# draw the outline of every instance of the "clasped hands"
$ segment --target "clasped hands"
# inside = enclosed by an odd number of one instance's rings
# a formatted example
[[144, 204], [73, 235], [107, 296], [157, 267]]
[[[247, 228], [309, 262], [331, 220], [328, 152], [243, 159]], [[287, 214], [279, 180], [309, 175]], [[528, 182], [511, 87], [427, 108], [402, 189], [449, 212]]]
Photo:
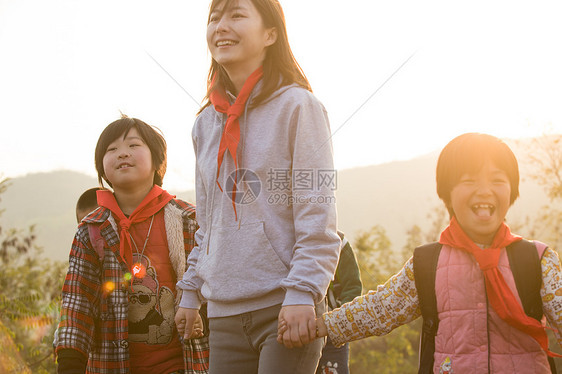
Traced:
[[185, 340], [196, 338], [200, 338], [204, 336], [204, 326], [200, 315], [197, 309], [182, 308], [180, 307], [176, 313], [175, 318], [175, 322], [179, 333], [181, 337]]
[[319, 337], [327, 336], [327, 330], [322, 318], [316, 319], [314, 307], [309, 305], [290, 305], [288, 306], [283, 306], [279, 314], [278, 323], [278, 334], [277, 341], [289, 348], [301, 347], [312, 342]]
[[[281, 307], [278, 320], [278, 334], [277, 341], [288, 348], [301, 347], [312, 342], [317, 338], [322, 337], [327, 335], [327, 329], [322, 318], [316, 319], [314, 307], [310, 305], [290, 305]], [[203, 323], [197, 309], [179, 308], [176, 314], [175, 319], [176, 325], [180, 335], [186, 340], [204, 336]]]

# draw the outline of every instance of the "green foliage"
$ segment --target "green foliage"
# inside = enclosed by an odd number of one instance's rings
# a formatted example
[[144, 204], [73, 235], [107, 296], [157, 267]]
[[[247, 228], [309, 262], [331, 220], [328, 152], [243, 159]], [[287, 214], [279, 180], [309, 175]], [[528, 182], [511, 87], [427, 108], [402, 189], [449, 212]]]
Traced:
[[[13, 340], [19, 353], [26, 364], [34, 373], [55, 373], [52, 344], [53, 336], [59, 314], [60, 292], [64, 278], [65, 266], [63, 262], [56, 262], [42, 257], [42, 250], [34, 244], [35, 238], [33, 226], [26, 230], [12, 228], [8, 229], [0, 228], [0, 300], [0, 322], [3, 326], [4, 332]], [[7, 187], [7, 181], [3, 179], [0, 183], [0, 193], [4, 192]], [[0, 356], [7, 353], [0, 351]]]
[[[421, 318], [411, 323], [400, 327], [385, 336], [368, 338], [350, 343], [350, 371], [354, 374], [370, 373], [393, 374], [416, 373], [418, 364], [419, 334], [421, 326]], [[419, 227], [415, 226], [408, 231], [407, 244], [397, 253], [393, 252], [391, 244], [384, 229], [380, 226], [375, 226], [369, 231], [360, 233], [354, 245], [360, 268], [363, 285], [366, 290], [376, 289], [377, 285], [382, 284], [393, 275], [398, 272], [412, 254], [415, 247], [422, 244], [424, 235]]]
[[[407, 241], [403, 248], [397, 251], [392, 249], [392, 244], [382, 226], [374, 226], [371, 230], [359, 233], [354, 245], [365, 293], [369, 290], [375, 290], [379, 284], [383, 284], [393, 275], [400, 271], [403, 265], [413, 254], [414, 248], [425, 243], [436, 241], [448, 222], [448, 213], [444, 205], [439, 205], [428, 214], [427, 218], [431, 223], [430, 229], [424, 233], [417, 224], [407, 231]], [[422, 321], [420, 317], [409, 324], [401, 326], [385, 336], [368, 338], [350, 343], [350, 371], [354, 374], [372, 373], [391, 374], [399, 374], [417, 373], [419, 342]]]
[[365, 374], [369, 373], [386, 374], [402, 374], [417, 373], [418, 363], [419, 335], [421, 327], [421, 318], [409, 324], [401, 326], [385, 336], [379, 337], [372, 337], [360, 340], [350, 343], [350, 372], [354, 374]]
[[400, 266], [398, 258], [393, 255], [390, 241], [383, 226], [374, 226], [370, 231], [360, 232], [353, 246], [356, 254], [360, 270], [364, 290], [376, 289], [376, 286], [385, 282], [392, 273]]

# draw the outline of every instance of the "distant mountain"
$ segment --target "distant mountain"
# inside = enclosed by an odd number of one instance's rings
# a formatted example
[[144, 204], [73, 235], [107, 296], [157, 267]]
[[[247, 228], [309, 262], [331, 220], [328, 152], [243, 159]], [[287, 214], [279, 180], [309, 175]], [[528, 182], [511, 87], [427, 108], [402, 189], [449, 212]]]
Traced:
[[[427, 215], [433, 209], [441, 204], [435, 192], [435, 168], [438, 152], [410, 160], [339, 171], [337, 175], [338, 180], [337, 199], [339, 226], [352, 241], [360, 230], [367, 230], [377, 224], [383, 226], [396, 249], [404, 246], [406, 233], [415, 223], [424, 229], [429, 227]], [[46, 253], [55, 258], [66, 260], [76, 227], [75, 218], [75, 202], [85, 189], [98, 185], [93, 177], [71, 171], [56, 171], [48, 173], [32, 174], [11, 180], [9, 189], [0, 196], [0, 209], [4, 210], [0, 218], [3, 228], [13, 227], [22, 228], [35, 224], [38, 244], [44, 247]], [[522, 223], [526, 217], [531, 217], [548, 201], [544, 193], [536, 183], [523, 179], [520, 189], [521, 197], [512, 208], [507, 218], [510, 223]], [[194, 191], [169, 191], [179, 197], [194, 203]]]

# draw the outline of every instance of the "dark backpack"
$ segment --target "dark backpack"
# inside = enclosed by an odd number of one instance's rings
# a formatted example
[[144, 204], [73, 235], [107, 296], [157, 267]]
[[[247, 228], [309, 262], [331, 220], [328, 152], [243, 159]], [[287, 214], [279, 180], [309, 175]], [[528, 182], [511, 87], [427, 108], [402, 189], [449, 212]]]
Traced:
[[[415, 280], [423, 321], [420, 344], [419, 361], [419, 374], [433, 373], [435, 345], [435, 336], [437, 332], [439, 323], [437, 309], [435, 290], [435, 280], [437, 264], [442, 245], [436, 242], [417, 247], [414, 252], [413, 261]], [[542, 283], [541, 266], [536, 247], [532, 241], [522, 240], [511, 244], [506, 248], [510, 266], [524, 310], [527, 315], [540, 321], [543, 316], [542, 302], [540, 294], [540, 290]], [[556, 373], [553, 357], [548, 357], [552, 373]]]

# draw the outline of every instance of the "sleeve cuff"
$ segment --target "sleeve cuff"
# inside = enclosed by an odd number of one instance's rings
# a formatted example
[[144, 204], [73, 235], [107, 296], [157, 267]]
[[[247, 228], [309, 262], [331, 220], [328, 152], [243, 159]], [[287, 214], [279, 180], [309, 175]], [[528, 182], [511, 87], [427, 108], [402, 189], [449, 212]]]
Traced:
[[287, 289], [284, 301], [282, 306], [293, 305], [310, 305], [314, 306], [315, 305], [313, 297], [310, 292], [295, 290], [297, 289]]
[[201, 305], [201, 301], [197, 293], [198, 292], [192, 291], [183, 290], [181, 301], [180, 300], [179, 306], [183, 308], [196, 309], [200, 309]]
[[58, 369], [57, 372], [59, 374], [79, 374], [85, 373], [88, 359], [84, 354], [78, 351], [73, 349], [66, 348], [60, 350], [57, 354]]
[[346, 343], [346, 341], [342, 339], [343, 338], [335, 333], [334, 332], [333, 327], [330, 318], [328, 317], [331, 312], [327, 312], [329, 313], [324, 313], [322, 317], [326, 326], [329, 338], [332, 343], [337, 349]]

